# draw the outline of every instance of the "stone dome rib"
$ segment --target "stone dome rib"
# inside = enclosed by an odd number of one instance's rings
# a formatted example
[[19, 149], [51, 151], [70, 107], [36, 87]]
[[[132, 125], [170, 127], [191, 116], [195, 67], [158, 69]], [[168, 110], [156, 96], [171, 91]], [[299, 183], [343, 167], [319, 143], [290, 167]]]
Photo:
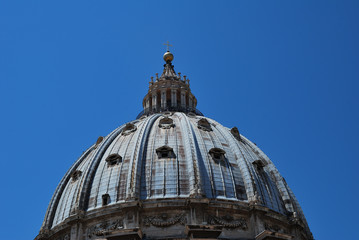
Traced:
[[157, 114], [153, 116], [150, 116], [145, 127], [144, 132], [141, 139], [141, 142], [136, 142], [136, 147], [137, 148], [133, 149], [138, 151], [134, 153], [138, 160], [137, 163], [135, 160], [137, 159], [133, 158], [131, 159], [132, 163], [131, 164], [132, 169], [131, 172], [131, 177], [128, 178], [128, 182], [127, 185], [131, 192], [129, 193], [128, 197], [133, 199], [137, 199], [139, 198], [140, 190], [140, 173], [142, 168], [141, 167], [144, 156], [147, 151], [147, 147], [149, 136], [151, 129], [154, 125], [154, 124], [157, 119], [161, 115]]
[[[196, 142], [193, 137], [193, 130], [189, 120], [184, 114], [178, 114], [178, 119], [179, 125], [183, 132], [181, 132], [184, 146], [183, 146], [183, 150], [186, 157], [188, 169], [189, 175], [189, 186], [190, 196], [200, 196], [204, 193], [200, 187], [202, 184], [202, 179], [200, 175], [198, 160], [198, 155], [195, 150], [195, 144]], [[184, 147], [185, 146], [192, 146], [190, 147]]]
[[99, 148], [90, 165], [84, 182], [80, 197], [78, 209], [83, 211], [87, 209], [89, 200], [90, 188], [92, 185], [93, 180], [95, 171], [96, 171], [102, 157], [108, 147], [116, 137], [120, 134], [122, 130], [125, 126], [123, 124], [122, 126], [115, 130], [107, 137], [105, 139], [100, 145]]
[[216, 128], [221, 135], [227, 140], [229, 146], [227, 147], [232, 150], [230, 151], [232, 155], [231, 159], [235, 159], [236, 160], [240, 170], [241, 174], [243, 177], [243, 181], [245, 188], [247, 197], [249, 201], [253, 200], [254, 188], [253, 183], [251, 179], [251, 174], [247, 164], [243, 156], [241, 143], [230, 133], [229, 129], [217, 123]]
[[66, 173], [64, 177], [62, 178], [53, 195], [47, 210], [42, 226], [42, 228], [46, 229], [47, 228], [51, 228], [56, 210], [61, 197], [66, 186], [65, 184], [68, 182], [73, 171], [77, 170], [76, 169], [87, 156], [93, 151], [94, 147], [95, 146], [92, 146], [83, 153], [80, 157], [70, 168]]
[[[249, 174], [247, 166], [243, 161], [245, 159], [238, 157], [241, 155], [240, 150], [240, 142], [231, 134], [229, 129], [224, 127], [220, 124], [214, 121], [216, 125], [215, 129], [217, 130], [219, 135], [226, 141], [228, 146], [225, 147], [226, 152], [228, 152], [229, 156], [229, 160], [232, 164], [236, 164], [239, 166], [240, 174], [234, 175], [234, 178], [236, 183], [240, 182], [244, 187], [245, 192], [242, 194], [246, 195], [246, 198], [242, 197], [243, 201], [245, 199], [249, 199], [249, 197], [253, 191], [253, 187], [252, 183], [249, 177], [248, 179]], [[242, 187], [236, 191], [243, 191]]]
[[[61, 197], [58, 204], [53, 220], [52, 225], [56, 225], [62, 222], [77, 210], [78, 206], [78, 200], [81, 190], [85, 176], [84, 177], [84, 173], [76, 182], [72, 182], [70, 178], [67, 182]], [[95, 152], [94, 148], [81, 162], [75, 169], [84, 172], [86, 172], [90, 163]]]

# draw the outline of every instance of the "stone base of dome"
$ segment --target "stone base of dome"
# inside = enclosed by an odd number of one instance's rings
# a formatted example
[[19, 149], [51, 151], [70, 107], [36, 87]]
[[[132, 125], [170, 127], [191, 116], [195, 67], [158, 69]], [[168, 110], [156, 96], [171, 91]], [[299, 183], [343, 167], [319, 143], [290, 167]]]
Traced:
[[75, 214], [65, 221], [49, 230], [42, 230], [35, 240], [97, 240], [104, 239], [109, 240], [132, 239], [252, 239], [312, 239], [311, 235], [305, 228], [305, 224], [295, 218], [286, 216], [259, 205], [251, 205], [246, 202], [236, 201], [204, 199], [154, 199], [143, 201], [134, 201], [109, 205], [102, 208], [88, 211], [84, 214]]

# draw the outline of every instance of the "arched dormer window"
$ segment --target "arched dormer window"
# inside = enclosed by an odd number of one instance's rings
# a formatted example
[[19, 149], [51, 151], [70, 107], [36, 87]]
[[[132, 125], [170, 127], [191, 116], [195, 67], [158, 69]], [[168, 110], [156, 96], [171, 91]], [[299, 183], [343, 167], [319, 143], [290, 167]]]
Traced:
[[203, 118], [201, 118], [198, 122], [198, 128], [205, 131], [212, 131], [211, 125], [208, 121], [207, 119]]
[[134, 133], [137, 129], [136, 125], [135, 125], [131, 123], [127, 123], [123, 130], [122, 129], [122, 133], [121, 134], [125, 136], [126, 136], [132, 133], [133, 131]]
[[109, 166], [113, 166], [121, 162], [122, 162], [122, 158], [119, 154], [115, 153], [114, 154], [110, 154], [106, 159], [106, 161], [108, 165]]
[[257, 170], [263, 170], [263, 168], [267, 165], [266, 162], [260, 159], [256, 160], [251, 163], [256, 167]]
[[110, 198], [109, 194], [106, 194], [102, 195], [102, 206], [106, 206], [107, 205], [110, 203]]
[[172, 148], [167, 146], [163, 146], [161, 147], [156, 149], [156, 152], [158, 156], [158, 158], [175, 158], [175, 155]]
[[168, 117], [165, 117], [161, 119], [159, 123], [159, 127], [163, 129], [169, 129], [175, 126], [173, 122], [173, 119], [172, 119]]
[[217, 162], [224, 161], [225, 159], [225, 153], [226, 153], [223, 149], [217, 148], [213, 148], [209, 150], [209, 153], [213, 160]]
[[100, 136], [100, 138], [99, 136], [96, 142], [95, 147], [95, 148], [103, 141], [104, 137]]
[[77, 170], [73, 172], [71, 176], [73, 182], [77, 181], [80, 177], [82, 175], [82, 171], [78, 170]]
[[241, 136], [239, 132], [237, 127], [233, 127], [231, 130], [231, 134], [239, 141], [243, 140], [241, 138]]

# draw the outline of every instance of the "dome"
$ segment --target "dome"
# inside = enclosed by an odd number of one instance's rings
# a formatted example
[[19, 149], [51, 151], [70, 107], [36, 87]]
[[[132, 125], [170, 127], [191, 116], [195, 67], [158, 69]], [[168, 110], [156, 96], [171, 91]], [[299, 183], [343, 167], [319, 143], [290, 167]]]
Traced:
[[162, 75], [152, 82], [143, 102], [144, 109], [135, 120], [122, 125], [105, 137], [101, 137], [72, 165], [59, 184], [50, 202], [40, 233], [36, 239], [164, 239], [313, 239], [300, 206], [291, 190], [272, 162], [255, 144], [239, 133], [236, 127], [228, 128], [212, 119], [206, 117], [196, 109], [197, 101], [189, 89], [189, 80], [176, 74], [171, 63], [167, 61]]

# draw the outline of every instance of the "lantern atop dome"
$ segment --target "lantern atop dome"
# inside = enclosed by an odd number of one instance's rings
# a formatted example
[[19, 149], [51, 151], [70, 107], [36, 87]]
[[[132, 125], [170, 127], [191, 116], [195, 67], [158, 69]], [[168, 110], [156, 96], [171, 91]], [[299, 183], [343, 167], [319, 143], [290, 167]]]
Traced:
[[168, 47], [171, 46], [167, 41], [167, 51], [164, 55], [163, 58], [165, 61], [163, 72], [159, 77], [157, 72], [155, 78], [151, 76], [151, 80], [149, 83], [149, 89], [146, 95], [143, 100], [143, 106], [144, 110], [136, 117], [139, 118], [144, 115], [149, 115], [154, 113], [163, 112], [178, 112], [193, 113], [196, 115], [204, 116], [200, 111], [196, 109], [197, 103], [197, 99], [192, 93], [190, 87], [189, 80], [185, 74], [182, 78], [181, 73], [176, 73], [172, 64], [173, 56]]

